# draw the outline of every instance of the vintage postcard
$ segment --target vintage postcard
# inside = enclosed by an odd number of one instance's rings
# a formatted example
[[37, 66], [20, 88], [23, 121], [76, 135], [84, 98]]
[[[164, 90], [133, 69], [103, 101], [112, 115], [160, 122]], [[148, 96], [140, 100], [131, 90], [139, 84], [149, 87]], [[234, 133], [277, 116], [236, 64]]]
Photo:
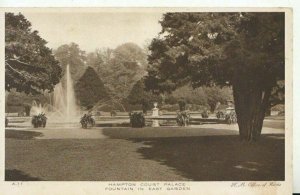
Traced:
[[1, 63], [2, 99], [1, 103], [3, 127], [1, 151], [3, 155], [2, 181], [0, 185], [4, 194], [180, 194], [291, 194], [292, 188], [292, 10], [287, 8], [93, 8], [3, 8], [0, 13]]

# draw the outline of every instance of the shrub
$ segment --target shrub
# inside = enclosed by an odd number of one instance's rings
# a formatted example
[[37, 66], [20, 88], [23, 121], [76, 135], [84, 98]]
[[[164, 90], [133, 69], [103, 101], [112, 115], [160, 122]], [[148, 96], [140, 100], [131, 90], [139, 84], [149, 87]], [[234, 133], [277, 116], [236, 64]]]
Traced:
[[225, 120], [227, 124], [233, 124], [237, 123], [237, 117], [235, 112], [233, 110], [232, 112], [226, 113], [225, 116]]
[[44, 113], [39, 113], [41, 114], [35, 115], [32, 117], [32, 121], [31, 122], [35, 129], [36, 128], [41, 127], [45, 128], [47, 120], [47, 118]]
[[178, 101], [178, 103], [180, 111], [182, 111], [186, 110], [186, 104], [187, 104], [185, 100], [182, 99]]
[[208, 118], [209, 116], [209, 114], [207, 110], [203, 111], [201, 114], [202, 118]]
[[219, 119], [221, 119], [225, 118], [225, 113], [223, 111], [219, 111], [216, 113], [216, 117]]
[[86, 128], [85, 129], [89, 126], [93, 127], [95, 125], [95, 121], [90, 114], [84, 114], [81, 118], [80, 122], [82, 126], [82, 128]]
[[145, 126], [145, 118], [143, 113], [141, 112], [132, 112], [128, 115], [130, 115], [130, 123], [133, 128], [141, 128]]
[[190, 119], [190, 115], [189, 112], [185, 111], [180, 111], [182, 112], [178, 112], [177, 115], [176, 121], [179, 127], [180, 126], [188, 126], [189, 124]]

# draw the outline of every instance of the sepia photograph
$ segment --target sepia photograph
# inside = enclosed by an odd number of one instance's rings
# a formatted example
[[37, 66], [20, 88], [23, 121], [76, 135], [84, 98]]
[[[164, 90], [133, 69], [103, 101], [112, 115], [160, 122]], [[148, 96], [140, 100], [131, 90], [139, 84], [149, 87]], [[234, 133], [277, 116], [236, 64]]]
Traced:
[[[5, 12], [5, 97], [5, 181], [146, 181], [171, 182], [169, 187], [175, 190], [188, 190], [189, 187], [172, 185], [172, 181], [180, 182], [243, 181], [286, 181], [286, 103], [285, 99], [286, 95], [286, 11], [250, 12], [225, 12], [169, 11], [147, 9], [143, 12], [137, 10], [127, 11], [82, 11], [58, 11], [14, 10]], [[130, 190], [130, 186], [118, 186], [110, 185], [111, 190]], [[159, 187], [150, 182], [148, 187]]]

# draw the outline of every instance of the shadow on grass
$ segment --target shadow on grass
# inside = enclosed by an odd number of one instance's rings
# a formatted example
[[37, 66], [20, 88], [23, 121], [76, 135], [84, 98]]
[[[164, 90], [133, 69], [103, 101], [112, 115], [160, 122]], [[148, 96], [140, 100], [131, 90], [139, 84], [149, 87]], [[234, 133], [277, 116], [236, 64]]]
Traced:
[[239, 140], [239, 136], [232, 135], [222, 136], [189, 137], [167, 138], [137, 139], [129, 139], [134, 142], [142, 142], [145, 146], [136, 150], [141, 153], [143, 158], [157, 161], [164, 165], [174, 168], [179, 174], [195, 181], [266, 181], [273, 180], [280, 181], [284, 180], [284, 135], [274, 135], [263, 135], [259, 141], [255, 143], [244, 143]]
[[13, 130], [5, 130], [5, 138], [18, 139], [25, 140], [32, 139], [36, 139], [34, 138], [39, 137], [43, 136], [43, 134], [39, 132], [29, 131]]
[[26, 174], [19, 170], [13, 169], [11, 170], [5, 170], [5, 181], [40, 181], [42, 180], [36, 177], [33, 177], [27, 174]]
[[111, 128], [109, 129], [103, 129], [103, 133], [111, 138], [124, 139], [137, 143], [141, 143], [144, 145], [136, 150], [141, 154], [144, 159], [152, 160], [158, 162], [171, 168], [178, 174], [195, 181], [267, 181], [271, 180], [276, 181], [280, 181], [284, 180], [285, 153], [284, 140], [284, 134], [263, 134], [257, 142], [253, 143], [241, 142], [236, 131], [227, 130], [205, 129], [195, 130], [191, 129], [187, 130], [185, 136], [183, 131], [178, 130], [173, 132], [162, 128], [156, 129], [129, 129], [125, 128], [123, 129]]
[[166, 137], [164, 138], [170, 137], [168, 138], [175, 137], [187, 137], [196, 136], [229, 135], [237, 135], [239, 131], [223, 129], [207, 128], [199, 128], [177, 127], [164, 127], [154, 128], [156, 127], [133, 128], [129, 127], [131, 128], [106, 128], [102, 129], [102, 133], [106, 136], [110, 137], [111, 138], [123, 139], [136, 138], [159, 138]]

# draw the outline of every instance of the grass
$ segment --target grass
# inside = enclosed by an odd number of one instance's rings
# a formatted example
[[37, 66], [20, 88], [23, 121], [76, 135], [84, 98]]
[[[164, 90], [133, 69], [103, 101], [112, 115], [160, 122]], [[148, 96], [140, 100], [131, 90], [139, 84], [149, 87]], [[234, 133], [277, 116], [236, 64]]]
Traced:
[[238, 136], [233, 134], [213, 136], [175, 137], [159, 137], [155, 138], [137, 137], [139, 138], [116, 136], [123, 129], [113, 128], [103, 129], [103, 134], [109, 137], [108, 139], [55, 139], [41, 140], [33, 138], [41, 135], [34, 132], [18, 131], [6, 131], [6, 138], [5, 179], [10, 181], [17, 180], [34, 181], [38, 180], [63, 181], [178, 181], [182, 180], [189, 181], [213, 181], [274, 180], [284, 180], [284, 135], [263, 135], [257, 143], [252, 144], [240, 142]]
[[[62, 181], [104, 181], [127, 180], [135, 181], [142, 180], [163, 180], [167, 178], [171, 180], [182, 180], [186, 179], [170, 170], [168, 166], [162, 166], [157, 162], [143, 159], [142, 155], [135, 151], [142, 146], [142, 144], [120, 139], [103, 139], [99, 140], [77, 139], [38, 140], [24, 140], [6, 139], [6, 156], [5, 163], [6, 174], [12, 170], [17, 170], [28, 176], [27, 178], [36, 178], [39, 180]], [[10, 178], [18, 177], [19, 175], [11, 176]]]
[[285, 124], [284, 121], [276, 120], [278, 121], [264, 121], [264, 127], [272, 128], [277, 129], [283, 129], [285, 128]]
[[171, 167], [173, 167], [181, 173], [184, 177], [189, 178], [195, 181], [247, 181], [252, 180], [256, 181], [273, 180], [284, 180], [284, 135], [263, 135], [259, 142], [251, 144], [240, 142], [238, 136], [232, 135], [228, 136], [189, 137], [183, 138], [167, 138], [142, 140], [136, 139], [136, 141], [146, 143], [148, 147], [139, 148], [138, 152], [143, 154], [144, 158], [154, 160]]

